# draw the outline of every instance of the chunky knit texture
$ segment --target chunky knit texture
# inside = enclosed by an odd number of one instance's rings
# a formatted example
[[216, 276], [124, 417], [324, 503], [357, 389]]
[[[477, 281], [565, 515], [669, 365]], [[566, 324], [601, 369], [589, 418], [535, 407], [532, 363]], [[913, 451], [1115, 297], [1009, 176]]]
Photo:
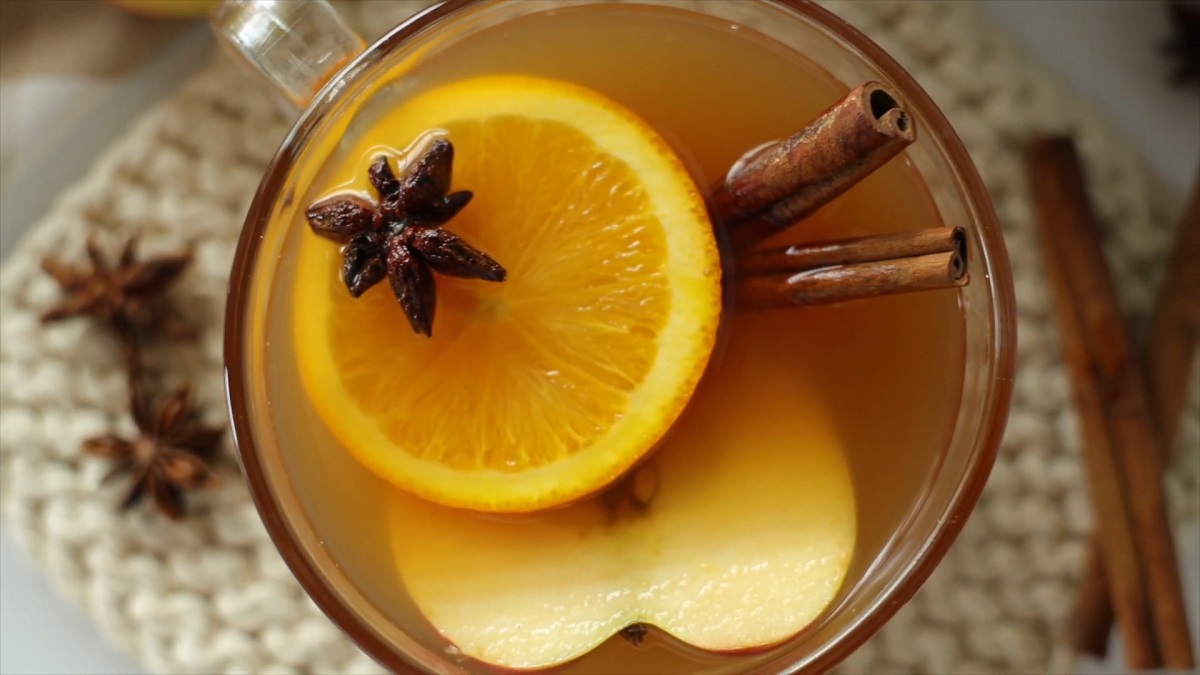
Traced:
[[[258, 179], [288, 127], [259, 85], [222, 60], [201, 71], [118, 139], [81, 182], [66, 191], [0, 271], [0, 510], [4, 526], [48, 574], [62, 593], [91, 617], [112, 642], [154, 672], [375, 672], [379, 670], [326, 619], [294, 581], [267, 536], [228, 450], [218, 468], [223, 487], [193, 500], [195, 516], [175, 525], [146, 509], [117, 514], [118, 486], [97, 487], [105, 464], [80, 456], [80, 440], [111, 428], [131, 432], [113, 345], [84, 320], [42, 327], [36, 318], [59, 294], [54, 282], [36, 267], [45, 254], [81, 260], [83, 234], [97, 231], [110, 248], [134, 231], [142, 233], [146, 253], [193, 246], [197, 262], [173, 293], [177, 304], [202, 331], [195, 341], [170, 355], [150, 349], [150, 367], [192, 381], [213, 422], [223, 420], [221, 366], [223, 301], [236, 236]], [[1055, 668], [1093, 518], [1077, 448], [1076, 422], [1060, 357], [1021, 161], [1022, 141], [1037, 132], [1068, 132], [1077, 138], [1087, 164], [1097, 210], [1106, 227], [1105, 248], [1125, 313], [1141, 338], [1153, 308], [1180, 203], [1153, 181], [1142, 161], [1087, 107], [1027, 60], [967, 3], [829, 1], [828, 6], [878, 41], [917, 77], [957, 128], [988, 184], [1004, 227], [1016, 279], [1020, 340], [1014, 405], [999, 461], [978, 508], [953, 549], [912, 603], [841, 667], [847, 673], [918, 672], [1039, 672]], [[1175, 522], [1199, 518], [1200, 402], [1192, 401], [1168, 482], [1168, 494]], [[424, 1], [354, 4], [358, 23], [376, 34]]]

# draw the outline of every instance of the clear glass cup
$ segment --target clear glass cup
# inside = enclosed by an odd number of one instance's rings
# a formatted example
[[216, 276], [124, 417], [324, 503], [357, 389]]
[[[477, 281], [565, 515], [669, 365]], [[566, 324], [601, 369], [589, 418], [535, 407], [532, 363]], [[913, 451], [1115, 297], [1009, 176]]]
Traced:
[[[314, 140], [351, 123], [354, 108], [406, 64], [433, 57], [460, 36], [525, 14], [570, 4], [590, 4], [607, 0], [447, 0], [417, 14], [367, 48], [323, 1], [271, 0], [228, 0], [213, 13], [213, 27], [225, 44], [274, 85], [283, 100], [305, 109], [267, 170], [247, 216], [232, 269], [226, 320], [226, 376], [232, 426], [246, 479], [269, 532], [288, 565], [317, 604], [364, 650], [392, 671], [466, 672], [486, 666], [447, 657], [446, 646], [423, 643], [389, 620], [362, 593], [322, 546], [322, 532], [299, 514], [303, 511], [282, 467], [271, 425], [288, 423], [275, 417], [250, 364], [265, 338], [262, 317], [253, 312], [272, 291], [281, 233], [269, 226], [295, 212], [298, 191], [312, 179], [318, 163], [312, 157]], [[1013, 380], [1016, 324], [1011, 274], [999, 226], [986, 190], [966, 151], [946, 119], [912, 77], [871, 40], [829, 12], [805, 0], [691, 0], [686, 8], [739, 23], [752, 14], [757, 30], [795, 49], [849, 86], [869, 79], [891, 83], [903, 95], [922, 133], [906, 153], [922, 175], [945, 222], [965, 226], [970, 240], [969, 284], [960, 292], [966, 330], [965, 370], [960, 403], [951, 438], [925, 480], [923, 492], [885, 543], [854, 566], [834, 604], [800, 634], [768, 650], [716, 660], [713, 667], [723, 672], [820, 672], [835, 665], [881, 627], [920, 587], [950, 547], [978, 499], [994, 461], [1008, 413]], [[587, 657], [561, 670], [587, 670]], [[626, 673], [652, 668], [630, 661]], [[672, 4], [671, 0], [625, 0], [647, 4]]]

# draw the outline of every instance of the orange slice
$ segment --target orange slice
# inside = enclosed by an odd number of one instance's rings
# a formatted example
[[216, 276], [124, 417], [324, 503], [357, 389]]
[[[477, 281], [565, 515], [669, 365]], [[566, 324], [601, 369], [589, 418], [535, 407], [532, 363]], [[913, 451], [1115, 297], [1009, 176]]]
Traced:
[[690, 398], [712, 351], [720, 313], [720, 264], [703, 198], [678, 157], [642, 119], [595, 92], [562, 82], [515, 76], [495, 76], [461, 81], [416, 95], [377, 121], [343, 164], [334, 168], [330, 184], [367, 192], [366, 167], [382, 139], [405, 144], [435, 129], [455, 143], [454, 188], [474, 190], [475, 200], [445, 226], [499, 261], [508, 271], [507, 281], [495, 284], [437, 276], [437, 318], [431, 340], [414, 334], [385, 282], [353, 300], [339, 278], [338, 246], [305, 231], [299, 248], [293, 312], [296, 359], [308, 397], [336, 438], [367, 467], [401, 488], [440, 504], [486, 511], [528, 511], [565, 503], [594, 492], [626, 471], [662, 438]]

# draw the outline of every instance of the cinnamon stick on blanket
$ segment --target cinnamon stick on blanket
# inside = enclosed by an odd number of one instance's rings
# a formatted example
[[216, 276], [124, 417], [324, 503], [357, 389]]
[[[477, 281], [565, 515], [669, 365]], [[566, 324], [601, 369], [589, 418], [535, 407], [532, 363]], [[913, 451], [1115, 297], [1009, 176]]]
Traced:
[[[1198, 175], [1184, 214], [1146, 349], [1145, 360], [1151, 386], [1150, 391], [1161, 440], [1160, 448], [1166, 452], [1175, 447], [1179, 425], [1188, 396], [1187, 388], [1200, 343], [1200, 175]], [[1084, 575], [1078, 590], [1073, 636], [1076, 650], [1102, 658], [1106, 656], [1114, 613], [1105, 585], [1103, 565], [1097, 543], [1093, 541]], [[1170, 458], [1163, 456], [1164, 467]]]
[[1115, 299], [1093, 213], [1086, 192], [1082, 167], [1070, 138], [1035, 139], [1026, 149], [1029, 176], [1061, 341], [1081, 423], [1082, 448], [1097, 515], [1097, 536], [1106, 582], [1130, 668], [1142, 669], [1163, 666], [1188, 670], [1194, 664], [1175, 549], [1167, 516], [1162, 481], [1162, 457], [1151, 411], [1146, 380], [1134, 353]]

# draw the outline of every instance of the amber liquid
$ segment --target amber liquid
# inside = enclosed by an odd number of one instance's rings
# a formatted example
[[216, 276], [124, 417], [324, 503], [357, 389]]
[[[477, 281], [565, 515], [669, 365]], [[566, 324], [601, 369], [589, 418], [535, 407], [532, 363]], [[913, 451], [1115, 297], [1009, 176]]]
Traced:
[[[912, 510], [950, 438], [962, 384], [964, 329], [958, 293], [951, 289], [823, 307], [751, 312], [726, 307], [726, 330], [710, 369], [670, 439], [734, 438], [739, 446], [760, 453], [803, 453], [788, 436], [790, 415], [805, 416], [805, 409], [790, 410], [789, 377], [820, 393], [820, 407], [837, 428], [855, 495], [858, 537], [842, 594], [859, 581]], [[567, 80], [590, 87], [634, 110], [672, 144], [701, 186], [714, 185], [741, 154], [763, 142], [788, 136], [849, 89], [799, 54], [748, 29], [678, 10], [613, 5], [563, 10], [516, 19], [464, 36], [415, 67], [400, 86], [381, 89], [351, 130], [369, 134], [371, 109], [382, 110], [409, 93], [459, 79], [491, 73], [519, 73]], [[396, 489], [356, 463], [331, 435], [302, 393], [291, 345], [291, 270], [288, 255], [306, 229], [300, 220], [290, 223], [268, 305], [264, 384], [279, 456], [307, 519], [339, 569], [375, 608], [434, 652], [449, 658], [446, 643], [414, 606], [397, 571], [386, 517]], [[916, 170], [902, 156], [801, 225], [779, 236], [777, 242], [808, 241], [939, 226], [939, 215]], [[562, 668], [574, 672], [685, 672], [754, 668], [755, 656], [710, 654], [654, 633], [638, 648], [616, 639]], [[304, 198], [312, 199], [328, 188], [318, 178]], [[724, 410], [768, 410], [751, 420]], [[488, 667], [464, 658], [463, 666], [475, 672]], [[687, 448], [665, 447], [658, 452], [688, 452]], [[758, 378], [756, 369], [768, 369], [774, 376]]]

